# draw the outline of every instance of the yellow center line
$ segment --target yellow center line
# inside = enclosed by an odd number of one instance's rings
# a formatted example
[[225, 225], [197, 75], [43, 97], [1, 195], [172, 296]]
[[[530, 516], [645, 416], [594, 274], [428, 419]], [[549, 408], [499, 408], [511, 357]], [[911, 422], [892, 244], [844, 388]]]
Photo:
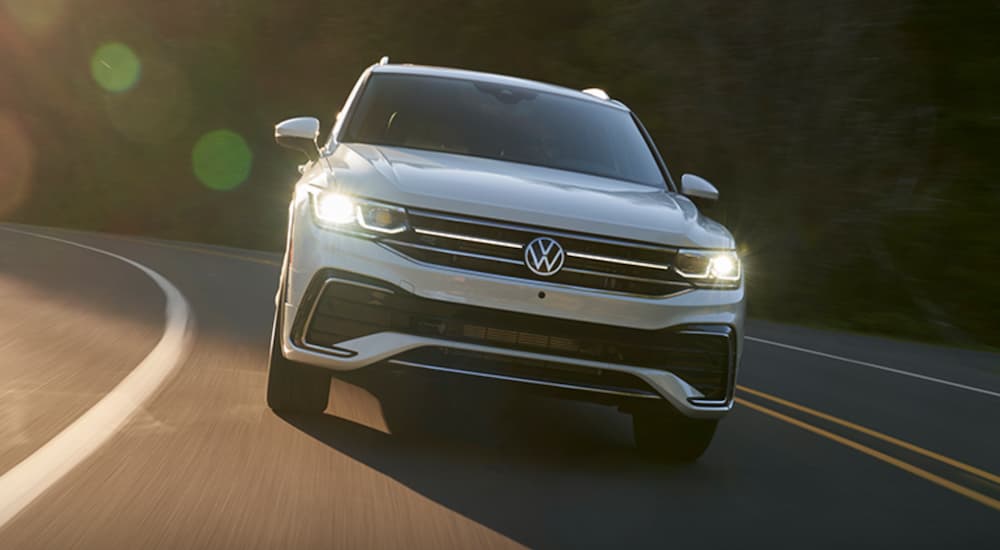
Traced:
[[209, 249], [148, 240], [134, 237], [119, 237], [120, 239], [157, 246], [206, 254], [257, 263], [267, 265], [276, 266], [280, 266], [279, 262], [272, 261], [245, 255], [229, 253]]
[[907, 472], [980, 503], [996, 511], [1000, 511], [1000, 501], [951, 481], [896, 458], [841, 436], [741, 398], [735, 398], [738, 403], [776, 419], [790, 424], [851, 448], [901, 469]]
[[972, 466], [951, 458], [877, 431], [804, 406], [742, 385], [737, 385], [739, 390], [801, 412], [865, 434], [948, 465], [1000, 485], [1000, 476]]

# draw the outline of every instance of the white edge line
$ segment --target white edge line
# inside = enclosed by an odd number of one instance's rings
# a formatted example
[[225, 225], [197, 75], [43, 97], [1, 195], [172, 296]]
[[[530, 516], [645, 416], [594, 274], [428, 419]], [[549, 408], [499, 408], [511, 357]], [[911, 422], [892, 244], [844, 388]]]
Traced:
[[844, 357], [768, 340], [749, 336], [745, 336], [745, 339], [787, 349], [867, 367], [940, 384], [995, 397], [1000, 397], [1000, 392], [993, 391], [920, 374], [893, 368], [877, 364]]
[[157, 389], [182, 362], [190, 343], [190, 328], [192, 323], [188, 304], [181, 292], [159, 273], [135, 261], [107, 251], [59, 238], [0, 226], [3, 230], [58, 242], [99, 253], [119, 260], [138, 269], [148, 276], [160, 287], [166, 298], [165, 330], [160, 340], [147, 356], [116, 386], [81, 416], [34, 452], [0, 477], [0, 527], [4, 526], [33, 501], [94, 452], [118, 430]]

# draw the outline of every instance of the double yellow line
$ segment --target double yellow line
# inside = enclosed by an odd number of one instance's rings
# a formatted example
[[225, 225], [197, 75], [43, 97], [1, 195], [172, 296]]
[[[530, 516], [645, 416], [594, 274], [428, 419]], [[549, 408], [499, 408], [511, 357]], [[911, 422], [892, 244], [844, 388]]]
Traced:
[[[980, 503], [1000, 512], [1000, 501], [994, 498], [959, 484], [875, 449], [806, 422], [742, 398], [736, 398], [737, 403], [778, 420], [795, 426], [858, 451]], [[951, 458], [877, 431], [751, 388], [740, 385], [736, 387], [740, 392], [754, 396], [869, 436], [914, 453], [921, 455], [995, 484], [1000, 488], [1000, 476], [972, 466]]]
[[[1000, 512], [1000, 501], [897, 458], [837, 434], [753, 402], [737, 397], [737, 403], [775, 419], [792, 425], [853, 449], [996, 510]], [[854, 431], [967, 473], [994, 484], [1000, 489], [1000, 476], [880, 432], [757, 390], [739, 384], [738, 391]], [[205, 248], [127, 237], [125, 239], [157, 246], [276, 266], [281, 264], [270, 260]]]

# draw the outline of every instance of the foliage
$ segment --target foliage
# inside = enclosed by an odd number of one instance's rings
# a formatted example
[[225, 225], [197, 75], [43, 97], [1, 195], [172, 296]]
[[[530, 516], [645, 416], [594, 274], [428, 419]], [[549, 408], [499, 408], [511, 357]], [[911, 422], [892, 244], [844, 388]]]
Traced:
[[[1000, 8], [991, 0], [945, 3], [922, 0], [814, 2], [746, 0], [507, 1], [337, 2], [250, 0], [47, 2], [64, 10], [46, 26], [23, 17], [31, 2], [9, 0], [0, 25], [0, 44], [9, 55], [0, 64], [0, 112], [11, 113], [36, 150], [30, 197], [4, 216], [23, 221], [275, 249], [282, 245], [283, 216], [298, 157], [271, 144], [272, 123], [286, 117], [313, 113], [329, 123], [361, 70], [386, 53], [395, 61], [447, 65], [513, 74], [575, 87], [602, 86], [634, 108], [646, 123], [675, 174], [694, 171], [718, 184], [724, 199], [712, 214], [734, 230], [747, 260], [753, 315], [962, 343], [1000, 344], [993, 317], [1000, 308], [996, 226], [990, 223], [1000, 204], [1000, 116], [995, 99], [1000, 88]], [[192, 169], [192, 150], [201, 137], [221, 129], [242, 136], [252, 153], [250, 176], [233, 190], [200, 184]], [[94, 51], [108, 43], [129, 45], [143, 66], [138, 83], [124, 91], [105, 91], [92, 78]]]

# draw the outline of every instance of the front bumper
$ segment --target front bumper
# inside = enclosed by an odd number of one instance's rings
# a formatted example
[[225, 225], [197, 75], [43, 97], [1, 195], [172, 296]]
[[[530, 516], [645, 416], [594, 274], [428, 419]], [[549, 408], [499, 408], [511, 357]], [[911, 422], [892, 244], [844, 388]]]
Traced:
[[744, 290], [696, 290], [664, 298], [625, 295], [432, 266], [406, 258], [373, 240], [341, 234], [316, 227], [307, 212], [293, 211], [292, 244], [283, 312], [283, 353], [289, 359], [334, 370], [352, 370], [379, 363], [431, 369], [591, 391], [633, 399], [664, 399], [688, 417], [717, 418], [730, 410], [742, 345]]

